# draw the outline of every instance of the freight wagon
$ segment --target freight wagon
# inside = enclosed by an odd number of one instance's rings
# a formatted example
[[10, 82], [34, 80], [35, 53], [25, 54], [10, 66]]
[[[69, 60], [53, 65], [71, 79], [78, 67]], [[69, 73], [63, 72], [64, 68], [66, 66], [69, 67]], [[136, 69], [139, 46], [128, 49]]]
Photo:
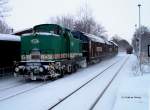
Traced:
[[101, 61], [101, 60], [106, 58], [111, 57], [117, 54], [118, 50], [118, 48], [117, 44], [113, 43], [115, 42], [110, 42], [105, 39], [103, 39], [100, 37], [93, 35], [78, 31], [73, 31], [72, 33], [74, 37], [81, 40], [82, 46], [82, 52], [84, 57], [86, 57], [87, 63], [90, 64], [95, 63]]

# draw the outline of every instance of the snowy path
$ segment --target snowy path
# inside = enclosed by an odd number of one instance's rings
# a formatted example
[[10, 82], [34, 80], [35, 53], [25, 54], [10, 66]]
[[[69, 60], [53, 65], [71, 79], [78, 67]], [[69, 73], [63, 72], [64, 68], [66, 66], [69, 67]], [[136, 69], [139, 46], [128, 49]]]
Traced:
[[35, 82], [37, 83], [28, 83], [18, 84], [17, 86], [17, 84], [9, 88], [2, 89], [0, 92], [0, 102], [8, 99], [16, 96], [17, 95], [22, 94], [31, 90], [39, 87], [44, 85], [46, 83], [42, 82], [44, 83], [39, 83]]
[[[7, 110], [11, 108], [11, 110], [46, 110], [59, 101], [64, 97], [75, 90], [93, 77], [101, 72], [106, 68], [115, 62], [126, 57], [126, 55], [120, 54], [114, 58], [107, 60], [95, 65], [93, 65], [87, 68], [83, 69], [81, 69], [77, 72], [71, 75], [69, 75], [61, 79], [48, 83], [47, 84], [37, 88], [24, 93], [11, 98], [0, 102], [0, 106], [2, 110]], [[104, 81], [100, 82], [99, 81], [100, 87], [106, 82]], [[111, 76], [112, 75], [107, 75], [105, 79], [109, 79], [107, 77]], [[95, 88], [97, 87], [95, 84]], [[110, 73], [108, 74], [111, 74], [111, 70]], [[6, 93], [9, 94], [11, 93]], [[118, 65], [119, 67], [119, 64]]]
[[8, 78], [4, 78], [0, 79], [0, 91], [4, 89], [10, 88], [17, 85], [23, 84], [25, 82], [23, 80], [19, 78], [7, 77]]

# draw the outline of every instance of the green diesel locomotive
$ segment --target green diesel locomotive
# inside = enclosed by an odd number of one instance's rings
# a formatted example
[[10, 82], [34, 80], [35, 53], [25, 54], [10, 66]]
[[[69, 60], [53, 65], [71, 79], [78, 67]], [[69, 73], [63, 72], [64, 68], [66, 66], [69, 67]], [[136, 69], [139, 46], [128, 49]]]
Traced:
[[35, 80], [39, 78], [44, 80], [48, 78], [54, 79], [59, 77], [63, 77], [64, 74], [73, 72], [77, 70], [77, 68], [84, 67], [86, 67], [86, 60], [82, 55], [82, 45], [80, 40], [73, 37], [73, 36], [69, 29], [67, 29], [59, 25], [55, 24], [43, 24], [33, 27], [33, 32], [31, 33], [26, 33], [21, 35], [21, 61], [15, 65], [15, 76], [22, 75], [20, 76], [24, 76], [25, 79], [30, 79]]

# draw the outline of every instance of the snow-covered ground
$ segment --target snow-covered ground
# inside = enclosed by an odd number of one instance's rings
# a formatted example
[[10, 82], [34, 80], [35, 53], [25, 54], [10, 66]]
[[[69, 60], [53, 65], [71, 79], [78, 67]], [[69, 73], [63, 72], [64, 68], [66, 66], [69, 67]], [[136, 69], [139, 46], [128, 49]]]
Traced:
[[[88, 110], [90, 106], [90, 103], [94, 101], [95, 99], [105, 87], [113, 76], [117, 70], [128, 56], [129, 58], [128, 60], [121, 70], [110, 86], [97, 104], [94, 110], [100, 110], [98, 109], [107, 110], [129, 110], [124, 108], [128, 105], [133, 106], [131, 105], [133, 101], [130, 103], [126, 103], [130, 101], [125, 101], [128, 100], [127, 96], [132, 96], [132, 93], [135, 97], [137, 103], [143, 105], [141, 106], [147, 107], [148, 103], [149, 89], [149, 75], [143, 75], [142, 77], [138, 75], [135, 68], [137, 68], [136, 64], [137, 60], [135, 56], [133, 55], [128, 55], [123, 53], [119, 53], [116, 57], [101, 62], [101, 63], [90, 66], [87, 68], [78, 70], [76, 73], [66, 76], [65, 77], [52, 82], [51, 81], [39, 87], [23, 93], [2, 101], [0, 101], [0, 110], [10, 110], [8, 109], [15, 110], [47, 110], [53, 105], [59, 101], [70, 93], [75, 90], [86, 82], [94, 76], [98, 74], [110, 65], [119, 60], [119, 62], [112, 67], [106, 72], [82, 89], [77, 92], [58, 106], [59, 107], [53, 108], [56, 110]], [[11, 82], [13, 83], [15, 82], [11, 79], [10, 78], [7, 82], [4, 80], [0, 80], [0, 86], [0, 90], [7, 88]], [[25, 85], [29, 85], [32, 87], [36, 85], [35, 81], [34, 84], [30, 85], [30, 83], [25, 84], [23, 87], [16, 87], [14, 92], [18, 91], [16, 90], [21, 91], [21, 88], [27, 88], [29, 87]], [[14, 87], [13, 90], [11, 90], [7, 91], [7, 94], [12, 94]], [[22, 83], [19, 78], [19, 80], [14, 81], [18, 84]], [[136, 95], [138, 94], [143, 94], [140, 96]], [[37, 87], [39, 83], [38, 82]], [[1, 97], [3, 97], [2, 94]], [[140, 107], [139, 110], [141, 110]], [[135, 95], [133, 94], [136, 93]], [[141, 99], [140, 101], [138, 100]]]
[[[149, 109], [150, 92], [150, 73], [146, 72], [147, 73], [141, 73], [139, 70], [139, 68], [136, 57], [132, 55], [132, 61], [131, 59], [132, 66], [132, 70], [129, 70], [128, 68], [127, 75], [128, 73], [130, 77], [125, 78], [122, 82], [120, 86], [116, 97], [116, 101], [113, 110], [149, 110], [150, 108]], [[147, 71], [147, 68], [143, 68], [146, 69], [143, 71]]]
[[[127, 58], [128, 57], [124, 56], [121, 61], [113, 66], [102, 74], [90, 83], [83, 88], [81, 89], [77, 92], [62, 103], [58, 105], [58, 106], [53, 109], [55, 110], [90, 110], [91, 107], [99, 95], [101, 94], [108, 84], [113, 77], [121, 66], [125, 61]], [[99, 108], [97, 109], [99, 110]], [[104, 108], [103, 110], [105, 110]]]

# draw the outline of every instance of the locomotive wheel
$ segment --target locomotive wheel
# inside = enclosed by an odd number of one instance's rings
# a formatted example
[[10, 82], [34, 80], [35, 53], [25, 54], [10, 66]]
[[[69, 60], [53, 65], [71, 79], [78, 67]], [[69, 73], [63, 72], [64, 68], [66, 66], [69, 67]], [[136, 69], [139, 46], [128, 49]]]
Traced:
[[56, 81], [54, 80], [58, 79], [58, 77], [54, 77], [50, 79], [53, 81]]
[[60, 78], [64, 77], [64, 71], [62, 69], [61, 71], [60, 74], [61, 72]]
[[67, 70], [67, 74], [72, 74], [73, 70], [73, 66], [72, 65], [69, 67], [70, 69], [69, 73]]
[[32, 81], [31, 78], [26, 78], [25, 76], [24, 80], [25, 82], [29, 82]]
[[76, 72], [78, 69], [79, 67], [76, 63], [73, 67], [73, 72]]
[[46, 81], [48, 78], [49, 77], [43, 76], [43, 81], [46, 82]]

